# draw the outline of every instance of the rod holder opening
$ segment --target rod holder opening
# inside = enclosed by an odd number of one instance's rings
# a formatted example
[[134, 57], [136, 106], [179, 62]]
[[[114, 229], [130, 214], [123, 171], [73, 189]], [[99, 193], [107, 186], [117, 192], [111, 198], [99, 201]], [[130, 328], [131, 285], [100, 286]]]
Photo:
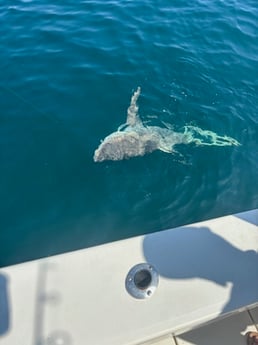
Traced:
[[135, 298], [140, 299], [145, 299], [151, 297], [156, 289], [158, 285], [159, 280], [159, 276], [157, 272], [153, 266], [147, 263], [141, 263], [132, 267], [128, 273], [125, 282], [126, 289], [129, 294]]

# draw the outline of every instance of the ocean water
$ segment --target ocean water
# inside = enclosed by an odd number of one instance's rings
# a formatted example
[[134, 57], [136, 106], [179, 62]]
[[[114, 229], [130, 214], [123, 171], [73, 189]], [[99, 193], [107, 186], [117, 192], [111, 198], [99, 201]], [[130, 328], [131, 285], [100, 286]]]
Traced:
[[[199, 0], [195, 1], [141, 0], [87, 0], [54, 2], [47, 0], [14, 0], [0, 3], [1, 34], [0, 39], [1, 55], [0, 110], [0, 266], [7, 265], [87, 247], [258, 207], [258, 8], [256, 0]], [[124, 122], [132, 93], [139, 86], [143, 89], [139, 101], [139, 112], [143, 120], [151, 124], [166, 122], [178, 130], [186, 125], [192, 125], [236, 138], [242, 145], [228, 147], [181, 145], [178, 149], [179, 155], [157, 151], [145, 156], [117, 162], [94, 163], [92, 155], [102, 139]]]

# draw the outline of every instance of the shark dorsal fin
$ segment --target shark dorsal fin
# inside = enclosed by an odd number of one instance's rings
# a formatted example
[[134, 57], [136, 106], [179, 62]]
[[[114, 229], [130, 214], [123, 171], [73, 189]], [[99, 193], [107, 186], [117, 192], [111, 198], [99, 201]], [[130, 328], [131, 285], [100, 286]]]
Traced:
[[134, 93], [131, 98], [131, 102], [129, 107], [128, 108], [127, 113], [127, 117], [126, 124], [130, 126], [135, 126], [136, 124], [140, 124], [142, 123], [139, 117], [138, 112], [137, 100], [138, 100], [141, 90], [141, 89], [139, 86], [136, 91]]

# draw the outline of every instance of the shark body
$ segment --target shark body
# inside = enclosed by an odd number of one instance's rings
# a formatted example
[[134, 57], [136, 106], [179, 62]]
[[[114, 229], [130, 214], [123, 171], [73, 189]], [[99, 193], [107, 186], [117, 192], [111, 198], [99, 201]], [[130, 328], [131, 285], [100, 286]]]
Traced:
[[226, 136], [220, 136], [213, 132], [205, 130], [192, 126], [185, 126], [183, 132], [176, 132], [169, 126], [166, 128], [155, 126], [150, 126], [144, 125], [139, 116], [137, 102], [141, 90], [139, 86], [132, 96], [130, 105], [127, 111], [127, 118], [126, 123], [119, 126], [118, 130], [112, 133], [106, 137], [95, 151], [93, 158], [95, 162], [101, 162], [107, 160], [111, 160], [116, 161], [144, 155], [153, 151], [158, 150], [168, 153], [172, 153], [175, 152], [173, 148], [176, 144], [183, 144], [194, 143], [197, 145], [214, 145], [218, 146], [239, 145], [239, 143], [233, 138]]

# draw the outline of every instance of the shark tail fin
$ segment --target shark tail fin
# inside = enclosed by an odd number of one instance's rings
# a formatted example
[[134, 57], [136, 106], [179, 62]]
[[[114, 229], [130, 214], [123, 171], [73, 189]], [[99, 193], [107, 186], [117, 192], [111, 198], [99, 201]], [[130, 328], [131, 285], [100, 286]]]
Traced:
[[138, 114], [138, 108], [137, 101], [139, 97], [141, 90], [141, 89], [139, 86], [136, 91], [133, 94], [131, 98], [131, 102], [129, 107], [128, 108], [127, 113], [127, 117], [126, 124], [132, 126], [133, 126], [142, 122], [141, 121]]

